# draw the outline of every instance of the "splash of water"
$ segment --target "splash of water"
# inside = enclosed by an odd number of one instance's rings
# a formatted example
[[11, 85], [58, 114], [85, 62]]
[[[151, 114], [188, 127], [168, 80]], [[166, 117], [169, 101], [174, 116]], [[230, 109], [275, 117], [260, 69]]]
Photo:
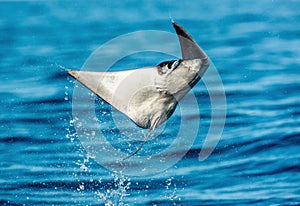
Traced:
[[172, 203], [173, 201], [173, 205], [176, 205], [176, 202], [174, 201], [179, 200], [179, 201], [182, 200], [178, 197], [177, 192], [177, 190], [176, 183], [173, 182], [174, 178], [172, 177], [168, 178], [165, 182], [166, 184], [165, 188], [166, 188], [165, 196], [164, 197], [171, 201]]
[[113, 179], [114, 185], [115, 186], [102, 192], [100, 191], [96, 191], [95, 194], [99, 199], [100, 200], [104, 201], [105, 205], [113, 205], [126, 206], [129, 204], [124, 203], [124, 200], [126, 196], [128, 196], [130, 195], [126, 192], [130, 189], [131, 181], [130, 183], [130, 178], [126, 177], [120, 172], [121, 173], [114, 173], [111, 175]]

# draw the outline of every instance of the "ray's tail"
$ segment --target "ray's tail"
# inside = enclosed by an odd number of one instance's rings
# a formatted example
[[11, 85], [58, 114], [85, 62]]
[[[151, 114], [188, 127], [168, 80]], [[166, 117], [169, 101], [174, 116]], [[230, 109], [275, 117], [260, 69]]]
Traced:
[[147, 141], [151, 134], [151, 131], [153, 130], [149, 129], [147, 134], [144, 138], [144, 140], [137, 150], [135, 152], [124, 158], [122, 159], [125, 160], [126, 160], [135, 155], [139, 152]]

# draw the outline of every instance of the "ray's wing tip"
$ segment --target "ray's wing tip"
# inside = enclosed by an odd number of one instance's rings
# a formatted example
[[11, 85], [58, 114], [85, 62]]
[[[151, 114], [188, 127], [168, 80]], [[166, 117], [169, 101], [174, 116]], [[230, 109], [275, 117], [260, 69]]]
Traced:
[[187, 60], [188, 59], [200, 59], [204, 60], [208, 66], [210, 63], [208, 59], [208, 57], [205, 53], [193, 38], [182, 26], [175, 22], [172, 22], [174, 28], [179, 39], [182, 52], [182, 58]]
[[79, 72], [78, 71], [70, 70], [69, 69], [68, 74], [76, 79], [78, 78], [78, 74]]
[[181, 26], [176, 22], [172, 19], [171, 18], [171, 22], [173, 26], [175, 29], [176, 30], [180, 28]]
[[181, 37], [183, 37], [192, 41], [193, 41], [193, 40], [189, 33], [180, 25], [174, 21], [173, 23], [172, 21], [172, 23], [177, 35]]
[[75, 74], [75, 71], [71, 70], [68, 70], [67, 73], [72, 76]]

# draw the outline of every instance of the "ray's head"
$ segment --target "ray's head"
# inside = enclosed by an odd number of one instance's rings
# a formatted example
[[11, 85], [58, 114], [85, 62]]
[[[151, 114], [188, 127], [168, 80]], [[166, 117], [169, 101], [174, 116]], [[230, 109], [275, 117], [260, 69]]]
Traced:
[[206, 71], [210, 64], [209, 59], [205, 58], [206, 59], [195, 59], [183, 60], [181, 59], [163, 62], [157, 65], [157, 69], [159, 76], [156, 82], [159, 89], [165, 93], [175, 96], [179, 100], [199, 81]]

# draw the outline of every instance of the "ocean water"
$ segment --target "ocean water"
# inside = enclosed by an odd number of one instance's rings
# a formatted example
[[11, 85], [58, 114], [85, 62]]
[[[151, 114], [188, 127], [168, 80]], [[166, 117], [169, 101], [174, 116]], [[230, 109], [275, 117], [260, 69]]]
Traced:
[[[300, 2], [296, 0], [283, 1], [275, 0], [238, 1], [234, 0], [216, 1], [133, 1], [127, 2], [115, 1], [0, 1], [0, 62], [1, 74], [0, 95], [1, 99], [0, 128], [0, 205], [250, 205], [300, 205], [300, 72]], [[93, 52], [102, 45], [114, 39], [132, 32], [154, 30], [174, 33], [169, 17], [182, 24], [208, 54], [223, 83], [226, 94], [226, 120], [221, 138], [213, 152], [204, 161], [199, 161], [199, 155], [209, 128], [212, 115], [210, 94], [201, 80], [187, 97], [196, 97], [201, 119], [189, 101], [177, 108], [173, 116], [150, 139], [138, 156], [128, 160], [129, 164], [121, 165], [113, 155], [106, 155], [107, 149], [94, 151], [85, 147], [82, 138], [93, 136], [92, 140], [99, 141], [98, 130], [106, 133], [108, 142], [128, 155], [139, 145], [145, 132], [91, 93], [66, 74], [68, 69], [80, 70]], [[92, 68], [97, 69], [125, 70], [154, 65], [174, 57], [164, 53], [145, 51], [118, 60], [109, 68]], [[144, 163], [139, 157], [150, 157], [165, 150], [180, 133], [179, 126], [186, 142], [191, 142], [189, 149], [182, 152], [182, 144], [176, 147], [164, 156], [163, 162]], [[97, 125], [90, 124], [89, 115], [78, 118], [73, 113], [80, 110], [82, 115], [91, 104], [94, 108]], [[112, 56], [135, 46], [122, 42], [110, 50]], [[166, 38], [161, 44], [161, 48], [171, 48], [173, 42]], [[99, 64], [111, 62], [109, 52]], [[198, 132], [188, 129], [188, 125], [199, 125]], [[80, 125], [89, 128], [87, 133], [80, 133]], [[189, 120], [186, 128], [180, 126], [182, 120]], [[150, 45], [155, 39], [148, 38], [144, 44]], [[202, 80], [213, 78], [208, 73]]]

